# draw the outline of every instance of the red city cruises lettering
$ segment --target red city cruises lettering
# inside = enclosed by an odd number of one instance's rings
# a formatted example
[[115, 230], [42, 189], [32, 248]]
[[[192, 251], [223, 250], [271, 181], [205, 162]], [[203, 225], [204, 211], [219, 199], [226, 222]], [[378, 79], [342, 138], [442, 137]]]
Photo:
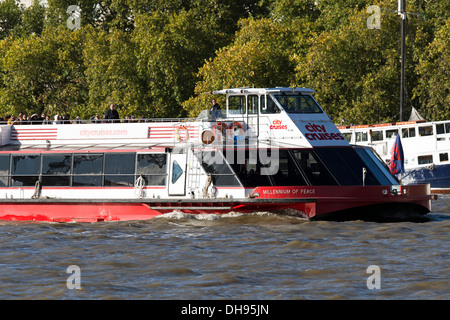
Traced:
[[326, 129], [325, 125], [319, 125], [312, 123], [307, 123], [309, 124], [305, 125], [305, 129], [311, 133], [305, 133], [305, 137], [309, 140], [345, 140], [344, 136], [340, 133], [328, 133]]
[[271, 124], [270, 129], [287, 129], [287, 125], [282, 125], [282, 120], [273, 120], [272, 125]]

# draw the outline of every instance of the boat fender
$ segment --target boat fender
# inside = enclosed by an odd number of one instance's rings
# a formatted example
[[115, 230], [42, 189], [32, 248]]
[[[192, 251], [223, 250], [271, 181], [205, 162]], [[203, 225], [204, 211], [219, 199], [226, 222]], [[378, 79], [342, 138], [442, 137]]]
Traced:
[[208, 189], [212, 182], [212, 175], [208, 175], [208, 177], [206, 181], [203, 193], [204, 198], [208, 198]]
[[[181, 125], [176, 128], [175, 136], [177, 141], [181, 142], [185, 142], [185, 141], [189, 140], [189, 132], [185, 125]], [[185, 131], [184, 137], [183, 135], [182, 131]]]
[[144, 188], [146, 184], [145, 180], [141, 174], [136, 180], [134, 184], [134, 187], [135, 195], [140, 198], [143, 198], [145, 194], [144, 193]]
[[34, 199], [40, 198], [41, 189], [41, 185], [40, 180], [37, 180], [35, 184], [35, 189], [34, 193], [31, 198]]

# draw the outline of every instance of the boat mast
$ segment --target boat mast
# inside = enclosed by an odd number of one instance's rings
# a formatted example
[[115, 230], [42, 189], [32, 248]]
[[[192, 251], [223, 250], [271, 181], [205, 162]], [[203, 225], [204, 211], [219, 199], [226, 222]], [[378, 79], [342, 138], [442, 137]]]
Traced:
[[400, 121], [403, 121], [404, 97], [406, 95], [404, 94], [405, 84], [405, 63], [406, 55], [405, 40], [406, 18], [406, 0], [398, 0], [398, 13], [401, 17], [401, 54], [401, 68], [400, 91]]

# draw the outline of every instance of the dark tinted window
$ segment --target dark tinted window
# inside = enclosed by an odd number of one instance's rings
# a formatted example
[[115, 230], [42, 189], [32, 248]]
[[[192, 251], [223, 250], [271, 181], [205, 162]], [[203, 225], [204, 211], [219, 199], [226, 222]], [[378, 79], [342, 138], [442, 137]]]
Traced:
[[219, 151], [212, 151], [208, 152], [203, 152], [201, 161], [202, 165], [206, 172], [212, 176], [212, 183], [217, 186], [240, 186], [240, 184], [236, 177], [224, 158], [222, 153]]
[[8, 155], [0, 155], [0, 185], [1, 187], [6, 186], [8, 186], [8, 178], [10, 163], [10, 156]]
[[363, 185], [363, 168], [366, 168], [365, 185], [378, 185], [380, 184], [370, 169], [368, 164], [364, 163], [362, 159], [358, 155], [352, 147], [344, 147], [340, 148], [314, 148], [315, 151], [333, 175], [338, 181], [340, 185]]
[[136, 155], [133, 153], [105, 153], [105, 168], [104, 170], [105, 174], [134, 174], [135, 168], [135, 159]]
[[22, 175], [29, 174], [39, 174], [40, 172], [40, 155], [13, 155], [12, 158], [12, 174], [18, 174]]
[[11, 186], [34, 186], [36, 182], [39, 178], [40, 168], [40, 155], [12, 155], [12, 169]]
[[167, 158], [166, 154], [137, 154], [137, 165], [136, 174], [143, 176], [146, 185], [166, 185], [166, 170], [167, 172], [166, 163]]
[[73, 167], [73, 174], [101, 174], [103, 167], [103, 154], [74, 154]]
[[72, 158], [71, 154], [44, 154], [42, 157], [42, 186], [70, 186], [70, 174]]
[[105, 156], [105, 170], [104, 185], [107, 186], [134, 186], [134, 179], [135, 163], [136, 155], [133, 153], [106, 153]]
[[336, 180], [330, 172], [325, 166], [319, 158], [310, 150], [292, 150], [292, 153], [297, 160], [297, 162], [301, 168], [310, 184], [313, 185], [336, 185], [338, 184]]
[[103, 154], [74, 154], [73, 159], [73, 175], [72, 186], [101, 186], [102, 184], [103, 159]]
[[72, 158], [70, 154], [44, 154], [42, 161], [42, 174], [45, 175], [68, 174], [70, 174], [71, 164]]

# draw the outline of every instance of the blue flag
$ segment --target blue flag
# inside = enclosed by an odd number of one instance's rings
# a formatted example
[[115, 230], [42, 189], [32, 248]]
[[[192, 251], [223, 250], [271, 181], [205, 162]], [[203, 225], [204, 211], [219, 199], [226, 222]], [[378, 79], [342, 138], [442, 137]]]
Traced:
[[401, 173], [404, 173], [404, 155], [402, 146], [400, 138], [400, 135], [397, 135], [394, 145], [392, 146], [391, 153], [391, 158], [389, 163], [389, 167], [390, 171], [393, 175]]

